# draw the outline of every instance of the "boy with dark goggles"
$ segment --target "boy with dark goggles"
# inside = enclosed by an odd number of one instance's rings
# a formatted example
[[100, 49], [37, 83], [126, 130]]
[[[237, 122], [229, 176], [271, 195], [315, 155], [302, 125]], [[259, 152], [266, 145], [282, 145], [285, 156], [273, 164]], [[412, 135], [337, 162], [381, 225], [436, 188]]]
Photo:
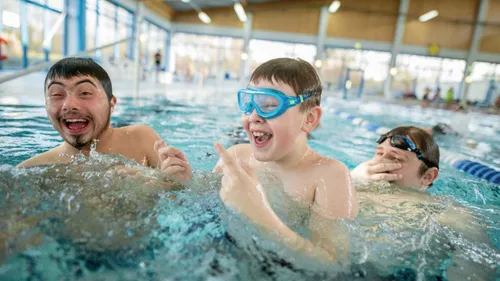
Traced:
[[284, 113], [290, 108], [295, 106], [303, 102], [308, 98], [312, 96], [312, 94], [306, 95], [299, 95], [294, 97], [288, 96], [282, 92], [274, 89], [266, 88], [257, 88], [249, 87], [238, 91], [238, 104], [240, 111], [248, 115], [252, 113], [255, 108], [259, 116], [265, 119], [272, 119], [278, 117]]
[[377, 141], [378, 145], [379, 144], [383, 143], [387, 138], [390, 138], [390, 145], [393, 147], [408, 151], [413, 152], [417, 155], [417, 158], [423, 162], [429, 168], [435, 167], [439, 169], [439, 166], [426, 159], [421, 152], [416, 146], [408, 137], [401, 135], [396, 135], [390, 136], [386, 134], [382, 134]]

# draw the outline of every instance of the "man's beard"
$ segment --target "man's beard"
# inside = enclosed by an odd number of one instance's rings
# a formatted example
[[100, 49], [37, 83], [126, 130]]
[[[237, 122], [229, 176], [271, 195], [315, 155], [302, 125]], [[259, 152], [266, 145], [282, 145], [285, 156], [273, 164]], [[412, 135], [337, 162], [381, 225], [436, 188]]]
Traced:
[[110, 123], [111, 116], [110, 112], [111, 108], [110, 106], [108, 113], [108, 117], [104, 127], [96, 134], [95, 133], [95, 137], [90, 136], [90, 138], [86, 140], [84, 135], [80, 135], [72, 137], [70, 137], [74, 139], [71, 141], [65, 138], [65, 141], [78, 150], [81, 150], [87, 147], [90, 147], [94, 140], [100, 138], [104, 130], [105, 130], [109, 127]]

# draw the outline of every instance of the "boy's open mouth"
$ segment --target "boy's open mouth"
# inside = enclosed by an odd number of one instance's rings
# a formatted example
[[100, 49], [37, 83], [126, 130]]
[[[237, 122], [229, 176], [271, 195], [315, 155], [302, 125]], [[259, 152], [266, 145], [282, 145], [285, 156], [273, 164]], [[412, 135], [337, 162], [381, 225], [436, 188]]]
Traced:
[[253, 131], [255, 132], [252, 132], [254, 139], [254, 143], [257, 147], [261, 147], [267, 144], [272, 137], [272, 134], [268, 133], [260, 132]]
[[89, 123], [89, 120], [84, 119], [80, 118], [71, 118], [66, 119], [63, 119], [63, 123], [71, 134], [77, 134], [83, 132], [87, 127]]

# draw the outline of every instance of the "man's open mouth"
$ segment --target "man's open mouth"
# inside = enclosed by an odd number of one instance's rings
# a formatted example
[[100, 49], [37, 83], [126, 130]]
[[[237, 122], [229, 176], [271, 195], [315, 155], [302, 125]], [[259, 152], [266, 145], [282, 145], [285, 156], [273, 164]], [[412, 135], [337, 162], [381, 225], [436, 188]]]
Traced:
[[89, 120], [81, 118], [74, 118], [70, 119], [63, 119], [63, 123], [66, 127], [69, 132], [73, 134], [81, 133], [82, 132], [86, 129], [89, 124]]

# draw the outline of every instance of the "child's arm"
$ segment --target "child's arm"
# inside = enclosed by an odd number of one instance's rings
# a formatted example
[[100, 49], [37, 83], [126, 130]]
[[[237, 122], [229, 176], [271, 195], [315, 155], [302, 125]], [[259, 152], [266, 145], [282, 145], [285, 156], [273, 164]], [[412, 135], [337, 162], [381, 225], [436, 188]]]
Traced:
[[362, 181], [366, 180], [377, 181], [383, 180], [388, 181], [392, 181], [401, 179], [403, 175], [390, 173], [391, 171], [399, 169], [403, 166], [399, 163], [391, 162], [392, 161], [375, 160], [371, 159], [360, 164], [351, 171], [352, 178], [356, 181]]
[[269, 233], [292, 249], [300, 251], [312, 257], [318, 257], [328, 260], [336, 260], [336, 255], [327, 249], [317, 246], [309, 240], [304, 238], [289, 228], [283, 223], [272, 209], [263, 188], [251, 169], [242, 161], [235, 158], [218, 143], [215, 147], [219, 155], [221, 160], [214, 170], [221, 169], [223, 173], [222, 184], [220, 192], [220, 196], [226, 206], [236, 211], [245, 216], [254, 223], [265, 229]]
[[316, 179], [316, 185], [309, 227], [313, 242], [317, 245], [319, 245], [338, 258], [346, 258], [348, 243], [347, 231], [343, 228], [344, 224], [337, 219], [342, 218], [353, 218], [357, 216], [358, 210], [358, 201], [355, 189], [351, 181], [347, 167], [341, 163], [330, 159], [329, 163], [324, 163], [317, 168]]

